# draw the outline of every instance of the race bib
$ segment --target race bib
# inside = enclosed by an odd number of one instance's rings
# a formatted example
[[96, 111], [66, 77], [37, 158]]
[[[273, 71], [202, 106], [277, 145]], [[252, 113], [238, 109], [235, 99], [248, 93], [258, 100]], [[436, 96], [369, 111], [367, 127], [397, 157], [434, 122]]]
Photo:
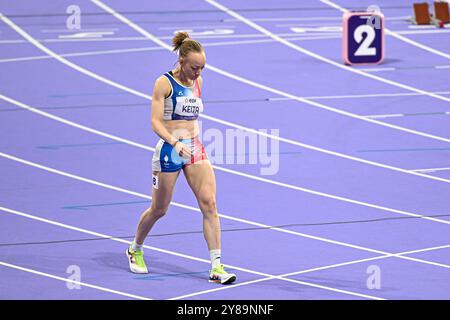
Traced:
[[177, 97], [176, 100], [175, 114], [185, 117], [197, 117], [203, 110], [203, 106], [201, 98], [193, 97], [194, 96], [189, 97], [183, 96], [185, 97]]
[[153, 188], [158, 189], [159, 187], [159, 180], [157, 175], [153, 174], [152, 175], [152, 184]]

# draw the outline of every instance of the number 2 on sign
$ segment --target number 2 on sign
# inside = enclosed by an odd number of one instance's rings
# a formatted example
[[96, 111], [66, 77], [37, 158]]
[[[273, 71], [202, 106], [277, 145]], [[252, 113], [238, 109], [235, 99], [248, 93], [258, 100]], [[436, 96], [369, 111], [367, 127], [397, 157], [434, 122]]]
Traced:
[[[355, 29], [354, 34], [354, 40], [360, 45], [354, 54], [356, 56], [375, 56], [376, 54], [376, 48], [374, 48], [370, 47], [374, 40], [376, 35], [374, 30], [372, 26], [368, 25], [361, 25]], [[363, 36], [364, 33], [366, 33], [366, 37], [364, 39]]]

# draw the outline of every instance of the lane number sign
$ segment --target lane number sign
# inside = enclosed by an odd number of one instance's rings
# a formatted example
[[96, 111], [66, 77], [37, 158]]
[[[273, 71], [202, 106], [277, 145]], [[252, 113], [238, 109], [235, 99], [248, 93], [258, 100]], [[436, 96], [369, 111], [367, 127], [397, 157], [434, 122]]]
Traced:
[[343, 58], [345, 63], [350, 65], [365, 64], [363, 65], [374, 64], [378, 64], [382, 62], [384, 58], [384, 17], [382, 13], [374, 11], [372, 12], [346, 12], [343, 16]]

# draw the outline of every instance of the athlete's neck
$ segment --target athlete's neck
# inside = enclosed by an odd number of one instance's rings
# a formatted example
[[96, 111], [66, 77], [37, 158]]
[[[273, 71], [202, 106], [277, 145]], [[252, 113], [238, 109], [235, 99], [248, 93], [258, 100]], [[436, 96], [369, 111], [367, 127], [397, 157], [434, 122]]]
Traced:
[[188, 79], [184, 73], [182, 72], [181, 67], [178, 66], [174, 71], [173, 69], [173, 76], [183, 85], [189, 87], [193, 85], [193, 80]]

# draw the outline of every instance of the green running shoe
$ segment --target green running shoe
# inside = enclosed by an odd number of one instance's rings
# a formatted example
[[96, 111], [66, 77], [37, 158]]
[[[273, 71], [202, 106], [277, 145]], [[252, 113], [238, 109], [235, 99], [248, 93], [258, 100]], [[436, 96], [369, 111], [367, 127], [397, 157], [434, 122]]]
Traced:
[[236, 280], [236, 275], [231, 273], [226, 272], [224, 268], [224, 265], [220, 264], [220, 265], [212, 269], [210, 272], [209, 282], [211, 282], [223, 284], [230, 284]]
[[131, 272], [140, 274], [144, 274], [148, 273], [148, 272], [143, 256], [143, 251], [132, 251], [130, 246], [126, 251], [126, 255], [127, 255]]

